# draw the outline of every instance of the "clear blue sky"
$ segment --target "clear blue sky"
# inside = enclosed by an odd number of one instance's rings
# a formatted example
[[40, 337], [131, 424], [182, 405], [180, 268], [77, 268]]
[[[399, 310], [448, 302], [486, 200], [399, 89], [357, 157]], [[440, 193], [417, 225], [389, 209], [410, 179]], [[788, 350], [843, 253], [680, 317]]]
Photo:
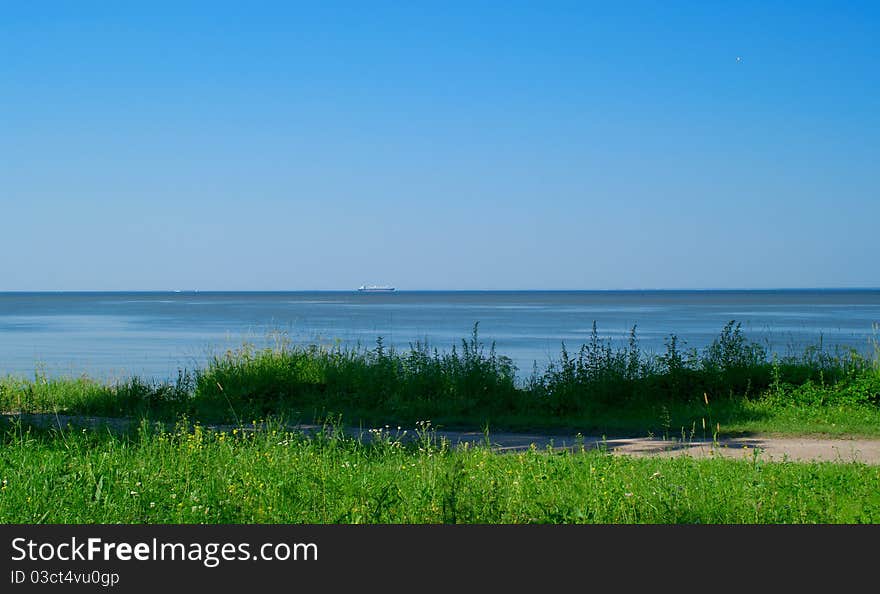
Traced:
[[880, 287], [880, 42], [880, 5], [873, 2], [398, 2], [318, 3], [208, 2], [91, 3], [5, 2], [0, 27], [0, 290], [349, 289], [364, 283], [391, 283], [402, 289], [522, 289]]

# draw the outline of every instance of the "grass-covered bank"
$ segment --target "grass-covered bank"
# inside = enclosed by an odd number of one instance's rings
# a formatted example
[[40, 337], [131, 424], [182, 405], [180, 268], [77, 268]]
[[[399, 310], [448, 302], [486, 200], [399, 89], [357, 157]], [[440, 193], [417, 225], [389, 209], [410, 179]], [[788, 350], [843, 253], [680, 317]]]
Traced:
[[780, 523], [880, 523], [880, 467], [851, 463], [767, 463], [758, 458], [698, 460], [687, 458], [630, 458], [595, 452], [548, 452], [535, 450], [502, 456], [482, 447], [451, 449], [427, 433], [409, 446], [385, 437], [368, 444], [327, 433], [311, 439], [281, 430], [214, 432], [184, 427], [158, 433], [142, 430], [126, 437], [86, 431], [42, 432], [15, 426], [0, 435], [0, 523]]
[[577, 352], [569, 354], [564, 344], [559, 357], [546, 369], [519, 380], [510, 360], [479, 340], [476, 326], [472, 337], [446, 353], [418, 343], [405, 353], [387, 349], [380, 338], [373, 349], [303, 347], [282, 343], [274, 349], [258, 350], [248, 347], [216, 357], [205, 369], [180, 373], [176, 382], [150, 383], [135, 377], [110, 385], [85, 378], [59, 379], [38, 376], [33, 379], [8, 378], [0, 382], [0, 407], [5, 411], [40, 412], [175, 419], [182, 415], [205, 421], [244, 422], [269, 416], [307, 422], [340, 415], [347, 424], [409, 424], [428, 419], [439, 425], [518, 429], [553, 428], [592, 432], [711, 436], [716, 433], [760, 432], [880, 435], [880, 354], [870, 359], [853, 352], [829, 352], [818, 345], [790, 357], [771, 357], [763, 346], [747, 340], [736, 322], [726, 324], [715, 341], [703, 350], [684, 350], [676, 336], [670, 336], [663, 354], [643, 353], [634, 328], [626, 345], [614, 345], [594, 332]]

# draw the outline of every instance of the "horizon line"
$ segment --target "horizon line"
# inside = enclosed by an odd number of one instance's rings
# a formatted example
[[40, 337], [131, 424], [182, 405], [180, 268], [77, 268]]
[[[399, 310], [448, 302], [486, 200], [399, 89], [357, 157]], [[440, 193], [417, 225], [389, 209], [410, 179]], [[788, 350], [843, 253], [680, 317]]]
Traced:
[[[603, 292], [710, 292], [785, 291], [879, 291], [880, 286], [855, 286], [851, 287], [827, 286], [813, 286], [809, 287], [705, 287], [697, 288], [675, 287], [627, 288], [491, 288], [465, 289], [454, 288], [442, 289], [427, 289], [421, 288], [399, 289], [382, 294], [428, 292]], [[328, 289], [157, 289], [0, 289], [0, 294], [18, 293], [22, 294], [31, 293], [178, 293], [182, 294], [203, 293], [287, 293], [310, 292], [345, 293], [358, 293], [357, 288], [345, 289]]]

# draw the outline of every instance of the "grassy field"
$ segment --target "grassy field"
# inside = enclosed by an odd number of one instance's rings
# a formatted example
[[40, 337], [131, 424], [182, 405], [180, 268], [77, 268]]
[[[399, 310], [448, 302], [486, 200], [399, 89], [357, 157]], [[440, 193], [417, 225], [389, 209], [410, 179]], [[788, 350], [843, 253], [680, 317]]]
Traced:
[[626, 458], [600, 452], [550, 452], [533, 450], [516, 454], [497, 454], [484, 447], [451, 449], [426, 430], [414, 444], [404, 444], [386, 437], [368, 445], [327, 432], [312, 439], [280, 430], [213, 432], [182, 425], [160, 433], [146, 430], [123, 436], [83, 431], [43, 432], [13, 426], [0, 437], [0, 523], [824, 523], [880, 523], [880, 468], [853, 463], [767, 463], [751, 455], [740, 460], [648, 459]]
[[[419, 344], [403, 354], [386, 349], [380, 339], [373, 349], [324, 349], [283, 344], [263, 351], [247, 347], [215, 358], [205, 369], [181, 373], [176, 382], [148, 382], [136, 377], [112, 384], [84, 378], [6, 378], [0, 382], [0, 407], [6, 412], [52, 412], [142, 419], [139, 430], [117, 433], [77, 429], [42, 431], [13, 421], [0, 431], [0, 523], [554, 523], [880, 523], [880, 467], [853, 463], [767, 463], [759, 459], [628, 458], [594, 451], [495, 453], [487, 447], [452, 448], [424, 429], [416, 442], [405, 444], [383, 435], [367, 444], [328, 431], [311, 438], [288, 431], [283, 423], [329, 419], [349, 425], [465, 426], [471, 428], [561, 430], [593, 434], [696, 438], [752, 432], [880, 436], [880, 357], [868, 358], [849, 352], [831, 354], [818, 347], [787, 358], [770, 357], [732, 322], [706, 350], [682, 352], [674, 335], [660, 356], [640, 352], [635, 334], [623, 349], [593, 336], [576, 354], [563, 351], [548, 369], [521, 380], [508, 359], [481, 343], [476, 333], [453, 352], [439, 353]], [[220, 421], [240, 427], [227, 432], [208, 431], [202, 424]], [[270, 419], [268, 429], [256, 429], [253, 419]]]
[[417, 343], [406, 353], [385, 349], [381, 337], [373, 349], [329, 349], [280, 343], [276, 348], [257, 350], [250, 346], [218, 356], [204, 369], [181, 373], [175, 382], [150, 382], [134, 377], [115, 383], [104, 383], [85, 378], [7, 378], [0, 381], [0, 409], [5, 411], [46, 412], [172, 420], [184, 415], [204, 421], [234, 423], [272, 416], [308, 423], [340, 416], [351, 425], [405, 424], [429, 420], [437, 426], [501, 429], [541, 429], [612, 435], [693, 435], [701, 437], [747, 433], [810, 434], [880, 436], [880, 355], [869, 358], [854, 352], [830, 352], [818, 345], [790, 357], [770, 357], [762, 346], [747, 340], [733, 321], [722, 329], [717, 339], [702, 351], [683, 351], [676, 336], [670, 336], [663, 354], [641, 352], [635, 331], [623, 347], [600, 338], [596, 329], [579, 351], [570, 354], [563, 344], [560, 356], [545, 370], [518, 376], [510, 360], [479, 340], [476, 325], [472, 337], [450, 352], [439, 352]]

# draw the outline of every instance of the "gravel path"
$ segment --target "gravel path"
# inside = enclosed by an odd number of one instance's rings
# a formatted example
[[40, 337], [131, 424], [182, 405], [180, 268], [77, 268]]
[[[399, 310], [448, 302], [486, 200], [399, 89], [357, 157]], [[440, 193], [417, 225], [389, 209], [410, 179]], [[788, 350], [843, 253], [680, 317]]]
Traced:
[[[717, 441], [698, 439], [683, 441], [679, 439], [669, 440], [643, 437], [605, 438], [598, 436], [557, 435], [538, 433], [493, 432], [489, 436], [490, 445], [498, 452], [513, 452], [526, 450], [534, 445], [537, 449], [556, 448], [571, 448], [604, 449], [611, 453], [638, 456], [678, 456], [742, 458], [752, 459], [756, 455], [766, 461], [815, 461], [858, 462], [875, 465], [880, 464], [880, 440], [860, 439], [837, 439], [802, 437], [781, 437], [754, 435], [747, 437], [725, 437]], [[5, 424], [19, 419], [22, 423], [45, 428], [54, 427], [73, 427], [95, 430], [126, 431], [134, 422], [125, 418], [94, 417], [45, 414], [25, 414], [3, 413], [0, 417]], [[478, 431], [436, 430], [436, 438], [448, 440], [450, 444], [458, 446], [465, 444], [473, 445], [486, 443], [486, 435]], [[341, 430], [348, 435], [370, 440], [375, 437], [375, 431], [346, 427]], [[385, 432], [404, 441], [416, 438], [416, 432], [385, 428]], [[292, 425], [289, 429], [311, 434], [322, 430], [319, 425]], [[230, 432], [237, 425], [214, 425], [206, 424], [204, 428]], [[254, 430], [255, 426], [244, 426], [242, 430]]]

